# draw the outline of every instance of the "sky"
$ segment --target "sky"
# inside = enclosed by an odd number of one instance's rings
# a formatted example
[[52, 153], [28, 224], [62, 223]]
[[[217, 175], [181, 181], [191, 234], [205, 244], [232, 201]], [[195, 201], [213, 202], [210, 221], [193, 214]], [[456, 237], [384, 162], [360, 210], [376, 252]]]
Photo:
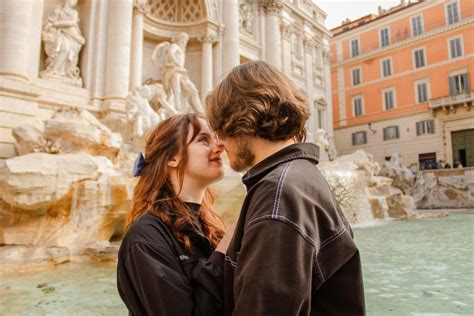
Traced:
[[340, 23], [347, 18], [354, 20], [371, 13], [376, 14], [378, 13], [378, 5], [385, 9], [395, 6], [400, 4], [400, 0], [379, 0], [367, 1], [355, 0], [313, 0], [314, 3], [324, 11], [327, 15], [325, 26], [329, 29], [331, 29], [342, 24]]

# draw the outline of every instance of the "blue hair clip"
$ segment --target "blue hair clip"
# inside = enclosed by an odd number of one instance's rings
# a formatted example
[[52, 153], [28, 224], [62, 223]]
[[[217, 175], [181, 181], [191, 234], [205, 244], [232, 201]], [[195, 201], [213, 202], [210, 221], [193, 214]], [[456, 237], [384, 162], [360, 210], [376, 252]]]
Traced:
[[133, 171], [133, 176], [135, 177], [140, 176], [142, 172], [145, 165], [145, 159], [142, 153], [140, 151], [136, 159], [135, 159]]

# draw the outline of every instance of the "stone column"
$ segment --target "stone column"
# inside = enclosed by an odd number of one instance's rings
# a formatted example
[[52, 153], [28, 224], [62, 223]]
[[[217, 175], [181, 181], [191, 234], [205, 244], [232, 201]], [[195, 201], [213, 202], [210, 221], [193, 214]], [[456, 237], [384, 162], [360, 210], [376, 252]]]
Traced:
[[107, 104], [112, 104], [116, 101], [122, 103], [127, 95], [129, 90], [130, 59], [131, 51], [132, 20], [133, 4], [133, 0], [114, 0], [109, 3], [107, 38], [106, 63], [105, 86], [105, 100]]
[[208, 93], [212, 90], [213, 84], [213, 54], [212, 47], [214, 42], [216, 42], [216, 35], [208, 32], [198, 37], [198, 39], [202, 44], [202, 55], [201, 78], [201, 98], [203, 102]]
[[265, 39], [265, 58], [267, 62], [281, 70], [281, 37], [279, 21], [279, 16], [283, 6], [282, 5], [280, 0], [266, 0], [261, 3], [266, 13], [265, 24], [265, 32], [266, 30]]
[[[43, 9], [43, 0], [33, 2], [29, 0], [0, 0], [0, 75], [7, 76], [22, 80], [27, 81], [37, 74], [38, 63], [40, 54], [40, 42], [41, 24]], [[37, 67], [33, 71], [31, 67]], [[31, 59], [36, 58], [36, 60]]]
[[312, 136], [313, 136], [317, 126], [316, 123], [318, 118], [317, 116], [317, 112], [314, 105], [314, 101], [315, 97], [313, 92], [314, 88], [313, 73], [313, 60], [312, 56], [315, 45], [315, 43], [312, 37], [306, 34], [303, 40], [304, 48], [306, 81], [307, 100], [310, 112], [310, 116], [308, 122], [308, 131], [311, 137], [308, 137], [310, 141], [313, 141]]
[[132, 90], [134, 88], [141, 85], [142, 81], [142, 73], [143, 51], [143, 15], [149, 11], [148, 0], [134, 0], [134, 11], [133, 18], [132, 39], [130, 69], [130, 82], [129, 86]]
[[222, 69], [224, 76], [234, 67], [240, 64], [239, 21], [239, 5], [238, 0], [225, 0], [223, 4], [223, 20], [225, 27], [223, 37], [223, 69]]
[[[326, 109], [326, 131], [328, 135], [328, 139], [334, 144], [333, 118], [332, 109], [333, 109], [332, 104], [331, 78], [331, 70], [330, 59], [331, 59], [329, 47], [323, 45], [323, 59], [324, 77], [325, 95], [325, 99], [327, 104]], [[329, 41], [329, 39], [326, 40]], [[331, 152], [330, 155], [331, 158]]]

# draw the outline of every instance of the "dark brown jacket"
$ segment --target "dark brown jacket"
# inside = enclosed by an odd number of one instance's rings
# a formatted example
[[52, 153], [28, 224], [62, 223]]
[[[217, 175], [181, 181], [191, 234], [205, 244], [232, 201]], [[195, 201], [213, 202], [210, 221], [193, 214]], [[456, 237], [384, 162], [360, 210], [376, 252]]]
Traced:
[[351, 229], [336, 201], [326, 181], [316, 167], [318, 160], [318, 147], [313, 144], [299, 143], [287, 147], [264, 160], [255, 166], [242, 178], [247, 188], [247, 195], [244, 201], [233, 239], [230, 244], [225, 259], [225, 305], [226, 315], [282, 315], [286, 316], [301, 315], [365, 315], [365, 309], [361, 265], [359, 252], [354, 242]]

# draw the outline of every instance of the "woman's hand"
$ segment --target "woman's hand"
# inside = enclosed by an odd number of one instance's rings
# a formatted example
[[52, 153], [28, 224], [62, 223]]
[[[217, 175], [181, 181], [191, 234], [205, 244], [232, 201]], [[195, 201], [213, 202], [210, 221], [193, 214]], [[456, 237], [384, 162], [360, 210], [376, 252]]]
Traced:
[[224, 236], [219, 243], [216, 248], [215, 251], [225, 254], [234, 234], [236, 223], [234, 223], [231, 227], [225, 234]]

